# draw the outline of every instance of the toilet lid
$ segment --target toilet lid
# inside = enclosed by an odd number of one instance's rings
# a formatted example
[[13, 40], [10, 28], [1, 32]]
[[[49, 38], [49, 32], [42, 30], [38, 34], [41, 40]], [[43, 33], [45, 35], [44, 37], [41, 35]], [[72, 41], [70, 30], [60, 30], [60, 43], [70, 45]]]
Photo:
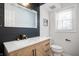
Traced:
[[53, 48], [51, 49], [62, 50], [62, 47], [58, 45], [52, 45], [51, 47]]

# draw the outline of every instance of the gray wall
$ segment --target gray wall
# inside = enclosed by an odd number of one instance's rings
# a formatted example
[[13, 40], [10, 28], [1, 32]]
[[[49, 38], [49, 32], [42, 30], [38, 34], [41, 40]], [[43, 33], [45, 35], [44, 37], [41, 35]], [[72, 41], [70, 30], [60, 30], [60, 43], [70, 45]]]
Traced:
[[39, 34], [39, 6], [36, 4], [33, 5], [32, 9], [36, 10], [38, 13], [37, 26], [37, 28], [22, 28], [8, 27], [4, 27], [4, 4], [2, 3], [0, 3], [0, 24], [2, 24], [2, 26], [0, 26], [0, 50], [4, 50], [3, 47], [2, 43], [6, 41], [9, 41], [16, 40], [16, 36], [20, 34], [27, 34], [28, 37], [32, 37], [39, 36], [40, 32]]

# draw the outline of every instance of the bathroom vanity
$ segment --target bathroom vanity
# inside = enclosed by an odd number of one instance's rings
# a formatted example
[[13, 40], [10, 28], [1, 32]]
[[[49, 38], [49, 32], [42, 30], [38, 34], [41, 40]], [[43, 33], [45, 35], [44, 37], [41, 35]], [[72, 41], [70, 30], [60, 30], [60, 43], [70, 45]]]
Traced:
[[11, 56], [49, 56], [50, 54], [50, 38], [48, 37], [33, 37], [35, 38], [30, 38], [23, 40], [16, 41], [4, 42], [5, 49], [6, 53], [6, 55]]

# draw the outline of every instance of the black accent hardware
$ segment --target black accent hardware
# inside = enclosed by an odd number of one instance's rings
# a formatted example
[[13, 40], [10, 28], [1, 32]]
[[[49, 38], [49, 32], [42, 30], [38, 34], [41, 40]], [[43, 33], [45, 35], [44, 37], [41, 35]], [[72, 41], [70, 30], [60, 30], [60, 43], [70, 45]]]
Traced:
[[34, 55], [34, 49], [32, 49], [33, 57]]
[[33, 56], [36, 56], [36, 49], [32, 49]]
[[35, 57], [36, 55], [36, 48], [35, 50]]
[[70, 41], [72, 40], [66, 39], [64, 40], [66, 41]]

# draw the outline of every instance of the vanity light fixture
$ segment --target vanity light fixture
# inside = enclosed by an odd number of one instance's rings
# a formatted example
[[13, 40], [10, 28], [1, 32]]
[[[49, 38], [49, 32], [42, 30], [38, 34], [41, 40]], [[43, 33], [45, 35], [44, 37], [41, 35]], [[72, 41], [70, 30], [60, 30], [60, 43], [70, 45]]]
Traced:
[[27, 8], [32, 9], [32, 3], [17, 3], [20, 5]]
[[22, 5], [26, 7], [27, 5], [28, 7], [29, 3], [21, 3]]

